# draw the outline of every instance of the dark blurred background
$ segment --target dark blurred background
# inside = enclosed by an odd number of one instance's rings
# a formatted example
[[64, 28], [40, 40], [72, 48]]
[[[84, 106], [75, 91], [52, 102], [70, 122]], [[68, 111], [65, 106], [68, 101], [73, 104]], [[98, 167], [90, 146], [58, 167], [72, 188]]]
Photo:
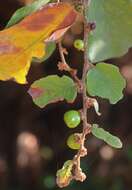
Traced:
[[[63, 114], [68, 110], [72, 108], [76, 109], [80, 109], [82, 105], [81, 101], [81, 97], [78, 97], [75, 103], [71, 105], [69, 105], [64, 102], [50, 105], [43, 109], [42, 110], [33, 103], [31, 98], [27, 92], [29, 86], [33, 81], [49, 74], [61, 73], [57, 71], [57, 63], [59, 60], [58, 50], [56, 50], [52, 56], [43, 64], [33, 63], [28, 76], [29, 85], [19, 85], [12, 81], [4, 82], [0, 81], [0, 164], [0, 190], [53, 190], [60, 189], [56, 186], [55, 177], [57, 169], [61, 168], [65, 160], [71, 159], [76, 152], [69, 149], [66, 145], [66, 138], [75, 130], [69, 130], [65, 125], [63, 119]], [[132, 103], [132, 50], [128, 50], [130, 51], [124, 56], [118, 59], [107, 60], [109, 63], [113, 63], [119, 66], [122, 73], [127, 78], [127, 87], [124, 92], [124, 99], [115, 105], [110, 105], [108, 101], [99, 99], [100, 109], [102, 115], [101, 117], [97, 117], [93, 110], [89, 110], [89, 119], [91, 122], [98, 123], [103, 127], [107, 129], [114, 134], [120, 137], [124, 145], [122, 150], [115, 150], [91, 136], [90, 136], [86, 145], [88, 149], [88, 156], [82, 160], [82, 167], [87, 176], [87, 180], [83, 183], [74, 182], [65, 189], [68, 190], [99, 190], [131, 190], [132, 188]], [[79, 70], [79, 75], [81, 78], [81, 71], [83, 63], [83, 56], [81, 52], [77, 52], [72, 46], [74, 39], [82, 37], [82, 21], [80, 17], [76, 23], [65, 36], [63, 42], [69, 53], [67, 59], [69, 63]], [[0, 3], [0, 27], [2, 30], [15, 10], [22, 6], [31, 2], [31, 0], [2, 0]], [[80, 128], [75, 131], [81, 130], [81, 125]]]

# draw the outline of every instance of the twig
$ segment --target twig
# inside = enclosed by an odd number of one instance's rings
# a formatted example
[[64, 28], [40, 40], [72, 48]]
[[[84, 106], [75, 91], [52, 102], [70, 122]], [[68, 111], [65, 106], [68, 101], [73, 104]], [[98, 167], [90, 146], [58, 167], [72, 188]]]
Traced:
[[[83, 106], [82, 113], [83, 129], [81, 141], [81, 146], [77, 154], [77, 156], [76, 154], [73, 160], [75, 164], [76, 162], [75, 174], [75, 178], [76, 180], [76, 176], [80, 170], [80, 161], [81, 157], [88, 155], [84, 145], [86, 137], [86, 135], [90, 133], [91, 131], [91, 126], [92, 125], [88, 124], [87, 117], [87, 112], [88, 108], [87, 103], [86, 104], [88, 98], [86, 90], [86, 78], [88, 70], [91, 68], [91, 65], [88, 59], [88, 55], [87, 51], [88, 47], [88, 37], [90, 30], [89, 24], [88, 23], [86, 19], [86, 11], [88, 4], [88, 0], [83, 0], [84, 12], [84, 64], [83, 68], [82, 83], [82, 90]], [[84, 180], [83, 178], [82, 181], [85, 180], [85, 177], [83, 173], [81, 172], [83, 174]], [[80, 180], [81, 182], [81, 179], [79, 179]]]
[[66, 61], [65, 56], [64, 54], [68, 54], [67, 53], [66, 49], [62, 47], [62, 44], [60, 40], [58, 43], [58, 46], [61, 59], [61, 63], [60, 61], [58, 65], [59, 70], [63, 70], [69, 72], [72, 77], [77, 84], [78, 90], [78, 92], [81, 92], [82, 90], [82, 83], [80, 79], [78, 78], [77, 74], [77, 70], [72, 68], [68, 65]]
[[83, 128], [87, 127], [87, 111], [86, 102], [87, 98], [86, 87], [86, 79], [87, 73], [90, 68], [90, 63], [88, 59], [88, 55], [87, 51], [88, 47], [88, 37], [90, 30], [89, 25], [86, 19], [86, 11], [88, 4], [88, 0], [84, 0], [83, 5], [84, 3], [84, 59], [83, 74], [82, 78], [83, 88]]

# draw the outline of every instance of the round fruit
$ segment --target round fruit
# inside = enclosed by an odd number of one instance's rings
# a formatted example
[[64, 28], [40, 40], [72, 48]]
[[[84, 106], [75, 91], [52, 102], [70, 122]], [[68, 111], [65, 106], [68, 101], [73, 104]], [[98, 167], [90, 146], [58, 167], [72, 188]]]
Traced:
[[64, 114], [64, 120], [66, 124], [69, 128], [73, 128], [77, 127], [80, 123], [80, 119], [81, 121], [80, 116], [80, 115], [78, 111], [72, 110], [69, 111]]
[[79, 50], [83, 50], [84, 48], [84, 44], [83, 40], [79, 39], [78, 39], [74, 41], [74, 47]]
[[78, 133], [77, 135], [76, 133], [71, 135], [70, 135], [67, 140], [67, 144], [69, 148], [76, 150], [78, 150], [80, 147], [80, 145], [78, 141], [79, 141]]

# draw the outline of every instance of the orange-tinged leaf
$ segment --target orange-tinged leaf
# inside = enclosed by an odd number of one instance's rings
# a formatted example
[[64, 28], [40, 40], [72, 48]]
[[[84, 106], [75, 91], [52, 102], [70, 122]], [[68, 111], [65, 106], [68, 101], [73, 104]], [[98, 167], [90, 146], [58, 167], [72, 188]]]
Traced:
[[51, 41], [56, 40], [61, 37], [64, 33], [74, 22], [76, 18], [76, 13], [71, 5], [67, 3], [52, 3], [42, 8], [24, 19], [19, 23], [11, 27], [0, 32], [0, 80], [4, 80], [13, 79], [19, 83], [23, 84], [26, 83], [26, 76], [30, 67], [31, 61], [33, 57], [41, 58], [45, 55], [44, 49], [45, 45], [44, 41]]

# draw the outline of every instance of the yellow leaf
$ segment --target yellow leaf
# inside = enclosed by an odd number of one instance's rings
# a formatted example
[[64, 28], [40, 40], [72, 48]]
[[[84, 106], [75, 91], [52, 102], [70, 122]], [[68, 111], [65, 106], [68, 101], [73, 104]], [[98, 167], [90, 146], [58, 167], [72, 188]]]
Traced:
[[76, 13], [71, 5], [67, 3], [53, 3], [55, 4], [50, 4], [37, 11], [24, 19], [19, 23], [11, 27], [0, 32], [0, 80], [6, 80], [13, 79], [17, 82], [22, 84], [26, 83], [26, 76], [30, 67], [31, 62], [33, 57], [41, 58], [45, 55], [44, 49], [45, 45], [45, 41], [52, 41], [57, 39], [61, 37], [64, 33], [74, 22], [76, 18]]

